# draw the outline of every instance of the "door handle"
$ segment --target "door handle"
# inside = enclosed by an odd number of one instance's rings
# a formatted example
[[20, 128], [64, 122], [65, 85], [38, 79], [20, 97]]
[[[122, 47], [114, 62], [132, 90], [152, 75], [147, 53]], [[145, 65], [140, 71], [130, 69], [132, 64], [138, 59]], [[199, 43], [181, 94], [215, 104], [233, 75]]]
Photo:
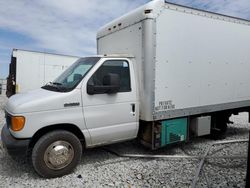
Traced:
[[131, 104], [132, 112], [131, 112], [134, 117], [135, 115], [135, 104]]

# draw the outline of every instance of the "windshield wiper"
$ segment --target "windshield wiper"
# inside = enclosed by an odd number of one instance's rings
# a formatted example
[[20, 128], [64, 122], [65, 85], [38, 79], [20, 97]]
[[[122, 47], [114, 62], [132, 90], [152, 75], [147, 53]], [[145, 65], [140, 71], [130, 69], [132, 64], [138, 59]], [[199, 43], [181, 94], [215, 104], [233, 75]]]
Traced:
[[62, 86], [50, 85], [48, 84], [46, 85], [41, 88], [46, 89], [53, 91], [63, 92], [67, 92], [68, 90], [68, 88]]
[[54, 82], [50, 82], [45, 85], [62, 85], [62, 83]]
[[64, 87], [62, 83], [54, 82], [49, 82], [44, 86], [41, 88], [46, 89], [53, 91], [63, 92], [67, 92], [68, 90], [68, 88]]

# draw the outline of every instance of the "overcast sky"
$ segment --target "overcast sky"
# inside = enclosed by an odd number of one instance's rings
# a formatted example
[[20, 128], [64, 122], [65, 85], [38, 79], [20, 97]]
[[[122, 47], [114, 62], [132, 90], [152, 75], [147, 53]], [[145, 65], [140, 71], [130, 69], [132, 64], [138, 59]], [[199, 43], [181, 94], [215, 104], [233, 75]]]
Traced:
[[[41, 0], [37, 1], [29, 0], [0, 0], [0, 78], [5, 78], [8, 73], [8, 65], [10, 61], [11, 52], [13, 48], [17, 48], [42, 51], [81, 56], [96, 54], [96, 33], [99, 28], [110, 21], [150, 1], [151, 0], [90, 0]], [[168, 0], [171, 2], [220, 13], [247, 19], [250, 19], [250, 0]]]

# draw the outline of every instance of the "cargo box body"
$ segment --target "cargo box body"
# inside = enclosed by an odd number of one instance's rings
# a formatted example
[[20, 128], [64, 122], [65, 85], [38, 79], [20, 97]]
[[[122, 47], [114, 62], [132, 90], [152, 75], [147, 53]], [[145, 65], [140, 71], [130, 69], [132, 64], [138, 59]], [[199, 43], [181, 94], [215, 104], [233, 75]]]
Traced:
[[130, 54], [135, 56], [135, 61], [137, 72], [139, 79], [138, 87], [140, 95], [140, 120], [153, 121], [213, 112], [250, 106], [250, 75], [248, 71], [250, 67], [250, 23], [249, 21], [171, 4], [161, 0], [153, 1], [142, 7], [106, 25], [98, 32], [97, 36], [98, 54]]

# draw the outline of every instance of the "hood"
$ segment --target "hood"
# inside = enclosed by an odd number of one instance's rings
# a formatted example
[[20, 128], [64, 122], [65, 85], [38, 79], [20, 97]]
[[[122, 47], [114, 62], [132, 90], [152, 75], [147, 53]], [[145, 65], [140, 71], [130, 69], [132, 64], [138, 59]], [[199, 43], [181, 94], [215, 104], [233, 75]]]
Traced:
[[40, 88], [41, 89], [34, 90], [26, 93], [18, 94], [15, 95], [10, 98], [9, 99], [5, 107], [6, 111], [12, 114], [20, 114], [33, 112], [37, 112], [53, 110], [57, 110], [65, 108], [64, 104], [73, 103], [79, 103], [79, 106], [82, 106], [81, 97], [81, 90], [79, 89], [74, 89], [73, 91], [65, 93], [51, 91]]

